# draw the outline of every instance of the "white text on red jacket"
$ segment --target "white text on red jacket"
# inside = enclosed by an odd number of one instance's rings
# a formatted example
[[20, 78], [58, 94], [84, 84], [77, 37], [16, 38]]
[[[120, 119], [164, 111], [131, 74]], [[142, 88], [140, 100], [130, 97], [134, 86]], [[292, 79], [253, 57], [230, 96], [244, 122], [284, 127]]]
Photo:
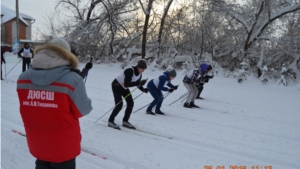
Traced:
[[58, 105], [55, 103], [46, 103], [41, 101], [43, 100], [54, 101], [54, 92], [46, 91], [29, 90], [27, 98], [27, 101], [23, 101], [23, 105], [26, 106], [42, 107], [49, 108], [58, 108]]
[[35, 100], [33, 99], [42, 100], [52, 100], [53, 102], [54, 98], [54, 92], [44, 91], [29, 90], [27, 98], [29, 100]]

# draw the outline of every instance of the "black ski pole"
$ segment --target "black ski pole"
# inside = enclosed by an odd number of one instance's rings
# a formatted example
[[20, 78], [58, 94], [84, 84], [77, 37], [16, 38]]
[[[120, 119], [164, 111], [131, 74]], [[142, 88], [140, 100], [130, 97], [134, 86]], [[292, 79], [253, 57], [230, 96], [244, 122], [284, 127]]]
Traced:
[[179, 97], [180, 98], [176, 100], [170, 104], [169, 105], [169, 106], [173, 104], [184, 97], [190, 93], [188, 92], [186, 93]]
[[[132, 113], [134, 113], [150, 105], [152, 102], [150, 102], [150, 103], [144, 106], [137, 110]], [[166, 96], [169, 92], [165, 94]]]
[[113, 107], [107, 111], [107, 112], [94, 122], [95, 123], [103, 117], [118, 105], [122, 102], [124, 101], [122, 100], [125, 100], [129, 95], [130, 97], [131, 93], [132, 93], [139, 87], [137, 87], [127, 95], [119, 102]]
[[181, 102], [183, 102], [188, 96], [187, 94], [182, 100]]
[[[137, 99], [138, 97], [144, 93], [143, 91], [142, 93], [135, 97], [133, 100]], [[126, 107], [127, 105], [126, 103], [125, 107], [124, 105], [122, 109]]]
[[[88, 68], [86, 75], [85, 81], [84, 83], [85, 85], [88, 75], [89, 69]], [[92, 63], [93, 58], [91, 56], [90, 61]]]
[[[5, 64], [5, 80], [6, 78], [6, 62]], [[1, 64], [2, 64], [2, 63], [1, 62]], [[2, 71], [2, 70], [1, 69], [1, 71]], [[1, 72], [1, 74], [2, 74], [2, 73]], [[1, 76], [1, 78], [2, 78], [2, 77]]]
[[[135, 88], [127, 95], [119, 102], [113, 107], [98, 119], [93, 123], [95, 123], [103, 117], [113, 109], [124, 100], [134, 92], [141, 84]], [[145, 82], [146, 83], [148, 79], [148, 77]]]
[[84, 83], [85, 84], [87, 79], [89, 70], [88, 70], [86, 74], [86, 77]]
[[[168, 92], [164, 95], [164, 99], [171, 93], [169, 92]], [[156, 106], [156, 105], [151, 109], [153, 110]]]
[[134, 113], [150, 105], [152, 103], [150, 103], [137, 110], [132, 113]]
[[14, 67], [6, 74], [5, 73], [5, 77], [13, 70], [22, 59], [20, 59]]

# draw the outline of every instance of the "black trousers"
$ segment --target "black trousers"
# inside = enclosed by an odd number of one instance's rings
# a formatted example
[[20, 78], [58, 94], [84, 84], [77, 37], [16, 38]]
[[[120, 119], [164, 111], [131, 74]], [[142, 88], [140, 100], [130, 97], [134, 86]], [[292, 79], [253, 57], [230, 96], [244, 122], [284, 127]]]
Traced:
[[1, 63], [1, 80], [3, 80], [2, 71], [2, 60]]
[[200, 84], [196, 86], [198, 90], [198, 94], [196, 98], [200, 97], [200, 95], [204, 88], [203, 85], [204, 87], [204, 83], [198, 83]]
[[76, 158], [72, 159], [71, 160], [59, 163], [45, 161], [37, 159], [35, 163], [36, 164], [36, 168], [34, 169], [74, 169], [76, 168], [76, 164], [75, 160]]
[[22, 72], [26, 71], [26, 66], [27, 64], [27, 69], [29, 69], [29, 65], [31, 62], [31, 58], [23, 58], [22, 71]]
[[114, 109], [111, 114], [109, 120], [109, 122], [114, 122], [115, 118], [118, 114], [122, 108], [123, 106], [123, 104], [122, 97], [126, 98], [125, 100], [127, 104], [124, 117], [123, 116], [123, 121], [129, 122], [128, 121], [129, 119], [132, 112], [132, 111], [134, 104], [133, 99], [131, 93], [128, 97], [127, 95], [131, 92], [130, 91], [129, 89], [124, 89], [115, 79], [112, 84], [112, 89], [114, 97], [115, 103], [115, 105], [118, 104]]

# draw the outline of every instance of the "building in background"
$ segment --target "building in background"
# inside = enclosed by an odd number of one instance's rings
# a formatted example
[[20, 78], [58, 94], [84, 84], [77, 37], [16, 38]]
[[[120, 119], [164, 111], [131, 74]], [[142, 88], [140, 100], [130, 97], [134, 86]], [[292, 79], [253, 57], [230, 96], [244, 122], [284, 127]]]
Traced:
[[[1, 43], [4, 44], [10, 44], [10, 45], [17, 40], [17, 24], [16, 11], [7, 7], [3, 5], [1, 5]], [[31, 40], [32, 30], [32, 25], [35, 21], [35, 19], [28, 15], [21, 13], [19, 13], [20, 32], [19, 37], [21, 43], [25, 41], [30, 43], [32, 39]]]

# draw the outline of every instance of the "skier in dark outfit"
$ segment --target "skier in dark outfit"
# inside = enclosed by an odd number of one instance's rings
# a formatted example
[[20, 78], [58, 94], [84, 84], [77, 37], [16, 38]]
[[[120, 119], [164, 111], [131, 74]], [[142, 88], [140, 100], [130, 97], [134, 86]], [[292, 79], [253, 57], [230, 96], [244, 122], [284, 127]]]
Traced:
[[79, 73], [83, 80], [84, 79], [85, 79], [88, 74], [88, 72], [93, 66], [94, 65], [90, 62], [88, 62], [85, 67], [85, 69], [84, 67], [80, 73]]
[[[28, 43], [26, 43], [24, 44], [24, 48], [23, 48], [18, 52], [18, 56], [22, 58], [23, 60], [22, 68], [22, 72], [26, 71], [26, 66], [27, 64], [27, 69], [29, 69], [29, 64], [31, 63], [31, 59], [34, 57], [33, 50], [29, 48], [29, 47]], [[30, 57], [30, 52], [32, 55], [32, 57]], [[23, 56], [21, 55], [23, 52]]]
[[204, 83], [208, 83], [209, 79], [211, 79], [214, 77], [212, 76], [207, 75], [207, 73], [212, 70], [212, 67], [209, 65], [205, 63], [204, 63], [199, 66], [201, 67], [207, 67], [207, 69], [203, 71], [202, 69], [202, 74], [205, 74], [206, 76], [203, 77], [197, 85], [196, 83], [197, 90], [198, 88], [198, 93], [196, 99], [200, 99], [203, 100], [202, 96], [201, 98], [200, 95], [204, 88], [203, 85], [204, 87]]
[[[162, 91], [167, 91], [171, 93], [175, 90], [177, 90], [178, 86], [174, 86], [171, 82], [176, 76], [176, 71], [174, 70], [170, 70], [172, 71], [167, 71], [165, 72], [157, 78], [150, 81], [149, 82], [147, 86], [151, 95], [152, 95], [154, 99], [152, 103], [149, 106], [146, 111], [146, 114], [155, 115], [156, 112], [156, 114], [165, 115], [160, 109], [161, 106], [164, 99], [164, 97], [162, 93]], [[155, 113], [152, 112], [152, 109], [156, 104]], [[166, 85], [171, 88], [164, 87]]]
[[2, 48], [2, 45], [1, 48], [1, 80], [3, 80], [2, 71], [2, 63], [6, 64], [6, 62], [4, 58], [4, 52]]
[[[80, 71], [79, 69], [73, 70], [76, 72], [83, 78], [81, 79], [85, 79], [87, 77], [89, 70], [93, 67], [92, 58], [91, 61], [86, 63], [85, 67], [81, 70], [83, 71]], [[75, 50], [71, 48], [71, 53], [74, 54], [78, 59], [78, 55]]]
[[5, 45], [1, 45], [1, 80], [3, 80], [2, 71], [2, 63], [6, 64], [5, 58], [4, 57], [4, 53], [8, 52], [12, 52], [12, 50], [11, 46]]
[[140, 60], [137, 65], [127, 69], [114, 79], [112, 83], [112, 89], [114, 96], [116, 106], [117, 105], [114, 109], [111, 114], [108, 122], [108, 126], [113, 128], [116, 129], [121, 129], [118, 125], [114, 123], [115, 118], [123, 107], [122, 96], [125, 98], [127, 105], [123, 119], [123, 123], [122, 124], [123, 126], [128, 128], [135, 129], [133, 125], [129, 123], [129, 119], [134, 105], [133, 99], [129, 89], [127, 88], [137, 86], [142, 92], [147, 93], [148, 89], [147, 88], [143, 88], [143, 86], [146, 82], [146, 80], [141, 80], [142, 76], [142, 73], [147, 67], [145, 60]]

